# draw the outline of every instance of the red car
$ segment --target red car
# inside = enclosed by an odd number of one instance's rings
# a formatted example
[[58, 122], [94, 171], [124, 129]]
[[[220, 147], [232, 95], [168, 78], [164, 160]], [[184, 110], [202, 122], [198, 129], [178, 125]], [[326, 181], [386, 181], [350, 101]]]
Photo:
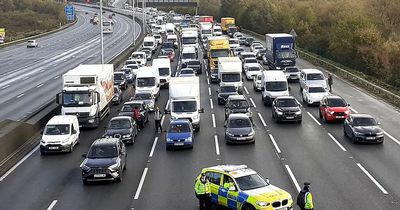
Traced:
[[322, 119], [326, 122], [331, 121], [344, 121], [351, 113], [351, 111], [349, 107], [350, 105], [342, 98], [339, 96], [329, 95], [323, 97], [320, 103], [319, 110], [319, 117]]

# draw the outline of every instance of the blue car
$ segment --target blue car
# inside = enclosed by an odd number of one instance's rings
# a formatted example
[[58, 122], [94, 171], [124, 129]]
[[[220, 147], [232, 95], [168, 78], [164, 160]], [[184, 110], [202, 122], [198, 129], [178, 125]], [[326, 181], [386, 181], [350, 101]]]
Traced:
[[166, 149], [179, 148], [193, 148], [193, 143], [194, 137], [193, 132], [193, 128], [189, 120], [187, 119], [178, 119], [176, 120], [172, 120], [169, 126], [166, 136]]

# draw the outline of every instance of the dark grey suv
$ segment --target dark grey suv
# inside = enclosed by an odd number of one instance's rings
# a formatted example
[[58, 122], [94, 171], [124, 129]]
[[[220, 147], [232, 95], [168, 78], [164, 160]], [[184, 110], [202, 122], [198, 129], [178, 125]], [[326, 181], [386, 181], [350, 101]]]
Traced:
[[276, 122], [287, 121], [294, 121], [300, 123], [302, 122], [302, 112], [300, 108], [300, 105], [294, 97], [290, 96], [281, 96], [283, 97], [278, 97], [273, 101], [272, 106], [272, 117]]

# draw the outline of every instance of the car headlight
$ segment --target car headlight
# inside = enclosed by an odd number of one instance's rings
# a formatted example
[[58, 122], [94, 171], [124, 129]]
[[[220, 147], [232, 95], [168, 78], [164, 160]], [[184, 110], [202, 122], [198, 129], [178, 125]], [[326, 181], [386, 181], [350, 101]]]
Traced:
[[355, 131], [354, 130], [354, 135], [364, 135], [362, 133]]
[[226, 134], [227, 135], [233, 137], [235, 135], [233, 134], [232, 134], [227, 131]]
[[376, 133], [377, 136], [382, 136], [384, 134], [381, 130], [381, 132]]
[[334, 114], [334, 111], [328, 111], [329, 114], [332, 115]]
[[65, 138], [67, 139], [62, 140], [62, 143], [67, 143], [69, 140], [69, 138]]
[[85, 165], [82, 165], [81, 169], [84, 171], [86, 171], [86, 172], [90, 170], [91, 168]]
[[283, 115], [283, 112], [276, 110], [278, 111], [276, 111], [278, 115]]
[[301, 114], [301, 110], [298, 111], [294, 113], [297, 115], [300, 115]]
[[132, 135], [131, 134], [127, 134], [122, 136], [124, 138], [128, 138]]
[[265, 207], [270, 205], [270, 203], [261, 201], [256, 201], [256, 204], [260, 206]]
[[191, 142], [192, 141], [192, 137], [189, 137], [185, 140]]
[[252, 136], [255, 134], [255, 131], [253, 130], [247, 135]]
[[45, 142], [42, 138], [40, 142], [44, 144], [46, 144], [46, 140]]
[[199, 119], [199, 115], [194, 115], [193, 118], [193, 120], [197, 121]]
[[119, 166], [118, 162], [108, 167], [108, 169], [112, 170], [113, 171], [117, 170]]
[[171, 142], [173, 140], [169, 138], [166, 139], [167, 142]]

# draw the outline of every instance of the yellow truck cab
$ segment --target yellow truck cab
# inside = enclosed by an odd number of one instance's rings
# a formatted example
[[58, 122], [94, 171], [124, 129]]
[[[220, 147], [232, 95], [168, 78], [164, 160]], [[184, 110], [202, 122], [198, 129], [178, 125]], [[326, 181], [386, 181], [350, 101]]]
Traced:
[[[229, 209], [248, 210], [289, 210], [293, 209], [293, 201], [291, 195], [287, 192], [269, 183], [269, 181], [264, 180], [257, 172], [249, 168], [245, 165], [219, 165], [206, 168], [204, 168], [200, 174], [204, 172], [210, 183], [211, 193], [211, 203], [229, 208]], [[199, 179], [200, 175], [196, 178]]]
[[235, 26], [235, 18], [229, 17], [225, 17], [221, 18], [221, 25], [222, 31], [224, 34], [228, 34], [229, 27]]
[[218, 82], [218, 57], [229, 57], [230, 53], [229, 38], [225, 36], [219, 36], [215, 37], [209, 37], [207, 41], [207, 54], [203, 58], [208, 59], [208, 69], [210, 74], [211, 82]]

